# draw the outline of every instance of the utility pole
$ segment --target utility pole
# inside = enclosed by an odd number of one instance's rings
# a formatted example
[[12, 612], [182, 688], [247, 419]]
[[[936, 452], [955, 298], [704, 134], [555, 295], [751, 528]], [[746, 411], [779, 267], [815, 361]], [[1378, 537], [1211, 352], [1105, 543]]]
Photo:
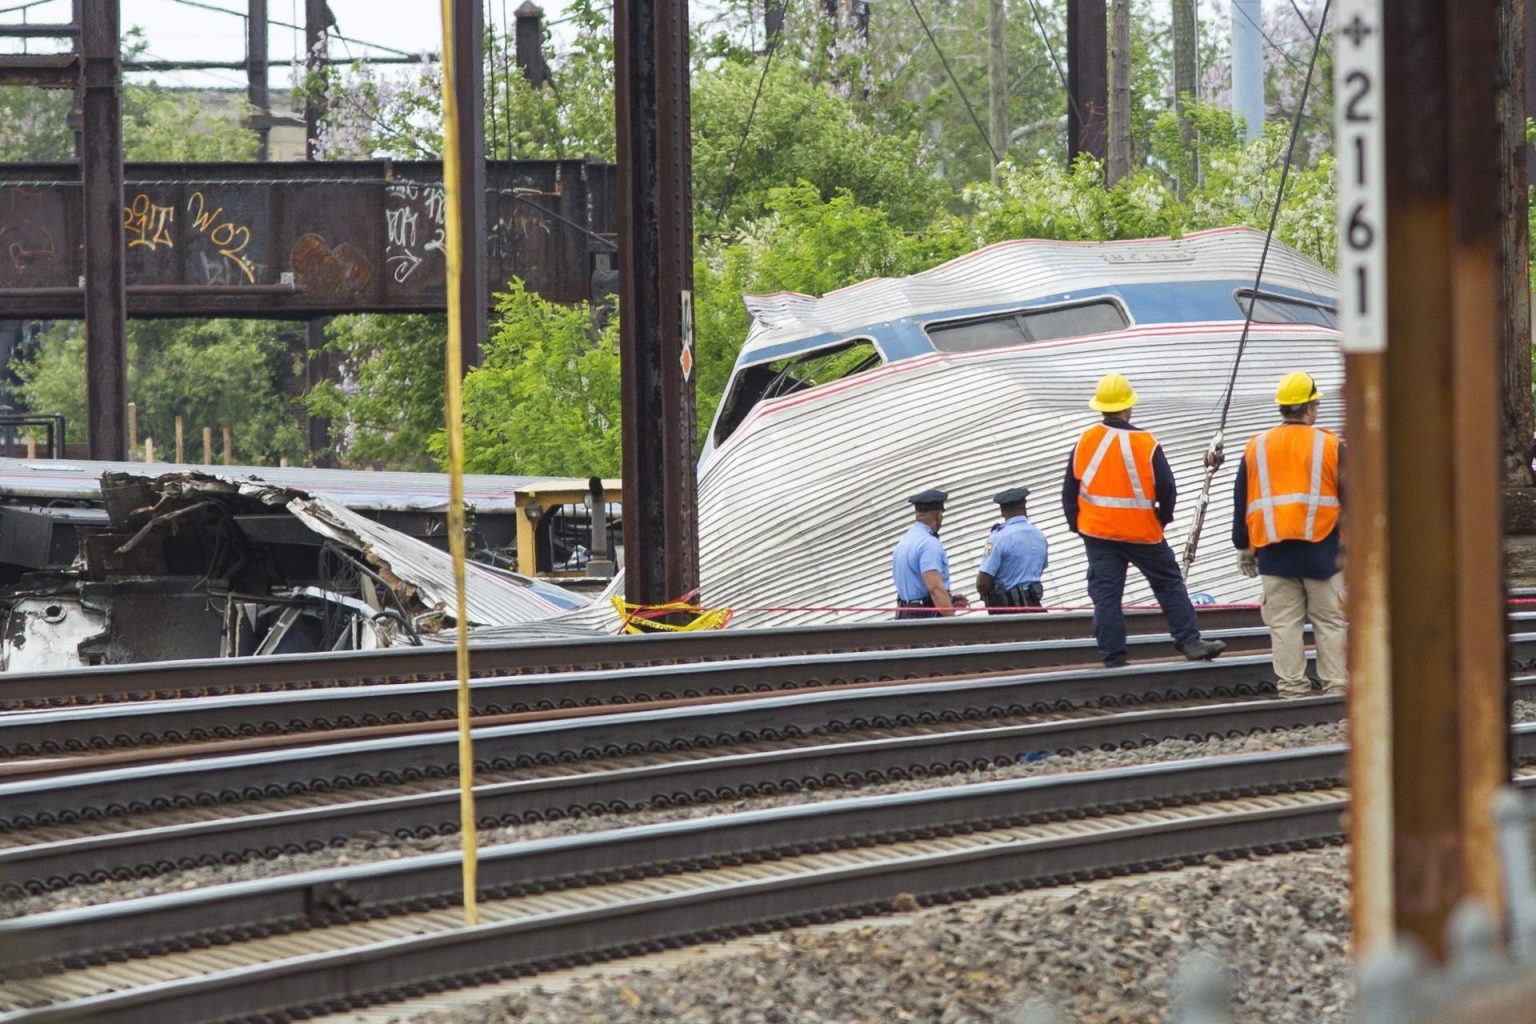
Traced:
[[1265, 113], [1263, 70], [1262, 0], [1231, 0], [1232, 108], [1245, 121], [1245, 139], [1252, 141], [1263, 133]]
[[464, 237], [462, 253], [461, 293], [458, 300], [461, 310], [461, 365], [465, 374], [480, 361], [480, 346], [487, 332], [489, 298], [487, 270], [486, 175], [484, 152], [484, 28], [482, 0], [452, 0], [454, 36], [453, 40], [455, 88], [457, 98], [459, 157], [462, 179], [460, 222]]
[[536, 88], [549, 84], [553, 79], [543, 55], [543, 9], [530, 0], [525, 0], [515, 11], [515, 59], [526, 80]]
[[[1198, 34], [1196, 0], [1172, 0], [1172, 28], [1174, 55], [1174, 90], [1175, 110], [1192, 174], [1198, 179], [1199, 171], [1192, 127], [1188, 115], [1188, 104], [1198, 98], [1198, 79], [1197, 56]], [[1193, 181], [1185, 182], [1181, 174], [1178, 184], [1178, 194], [1182, 200]]]
[[1350, 750], [1351, 830], [1357, 956], [1371, 953], [1402, 933], [1440, 956], [1451, 909], [1466, 897], [1497, 914], [1502, 904], [1491, 800], [1509, 775], [1509, 712], [1500, 494], [1501, 320], [1499, 146], [1497, 111], [1498, 0], [1340, 0], [1336, 36], [1336, 150], [1340, 155], [1340, 276], [1350, 445], [1347, 538], [1351, 632]]
[[1109, 125], [1107, 183], [1112, 186], [1129, 174], [1131, 161], [1130, 92], [1130, 59], [1131, 43], [1130, 20], [1130, 0], [1111, 0], [1109, 55], [1110, 89], [1109, 100]]
[[1504, 482], [1506, 487], [1526, 489], [1532, 487], [1531, 449], [1536, 420], [1532, 405], [1532, 319], [1529, 256], [1529, 149], [1525, 133], [1532, 83], [1527, 74], [1529, 20], [1526, 11], [1526, 0], [1499, 0], [1500, 63], [1499, 101], [1501, 193], [1503, 200], [1502, 276], [1506, 311], [1502, 326], [1504, 374]]
[[[306, 80], [304, 113], [305, 133], [305, 161], [317, 161], [319, 128], [325, 112], [325, 97], [315, 92], [317, 77], [325, 66], [328, 29], [334, 22], [325, 0], [305, 0]], [[322, 318], [312, 318], [307, 321], [302, 353], [305, 370], [305, 387], [307, 393], [332, 376], [332, 357], [325, 349], [325, 327], [328, 321]], [[306, 413], [306, 445], [319, 466], [331, 464], [330, 421]]]
[[625, 540], [626, 597], [633, 603], [657, 604], [691, 595], [698, 587], [693, 326], [690, 115], [687, 0], [615, 0], [616, 114], [619, 191], [621, 374], [623, 409], [623, 524]]
[[121, 461], [126, 458], [126, 300], [124, 259], [120, 39], [119, 0], [87, 0], [81, 6], [82, 182], [85, 288], [86, 378], [88, 454], [91, 459]]
[[265, 161], [270, 158], [270, 141], [271, 119], [269, 105], [268, 72], [268, 0], [248, 0], [248, 10], [246, 22], [246, 40], [247, 100], [252, 109], [250, 123], [258, 138], [257, 160]]
[[1106, 0], [1068, 0], [1067, 27], [1068, 161], [1085, 152], [1103, 161], [1107, 159], [1107, 17]]
[[1008, 133], [1006, 115], [1007, 88], [1005, 38], [1006, 17], [1003, 0], [988, 0], [989, 49], [988, 54], [990, 129], [994, 158], [991, 178], [995, 184], [998, 179], [998, 166], [1008, 149]]

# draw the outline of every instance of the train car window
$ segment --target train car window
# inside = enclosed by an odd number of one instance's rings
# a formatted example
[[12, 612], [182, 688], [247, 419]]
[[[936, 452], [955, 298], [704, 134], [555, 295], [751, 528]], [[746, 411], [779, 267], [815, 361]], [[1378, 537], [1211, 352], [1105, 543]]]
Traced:
[[754, 407], [762, 401], [851, 377], [881, 365], [883, 359], [872, 341], [862, 338], [802, 355], [748, 367], [740, 371], [724, 401], [715, 434], [715, 443], [721, 443], [735, 431]]
[[[1334, 328], [1338, 325], [1336, 309], [1316, 302], [1260, 292], [1254, 304], [1253, 317], [1254, 322], [1275, 324], [1302, 323]], [[1240, 315], [1246, 316], [1249, 301], [1256, 294], [1250, 289], [1236, 292], [1236, 300]]]
[[1128, 326], [1128, 320], [1118, 304], [1109, 300], [1055, 308], [1016, 311], [968, 320], [932, 324], [924, 328], [937, 351], [967, 352], [1002, 348], [1033, 342], [1119, 331]]

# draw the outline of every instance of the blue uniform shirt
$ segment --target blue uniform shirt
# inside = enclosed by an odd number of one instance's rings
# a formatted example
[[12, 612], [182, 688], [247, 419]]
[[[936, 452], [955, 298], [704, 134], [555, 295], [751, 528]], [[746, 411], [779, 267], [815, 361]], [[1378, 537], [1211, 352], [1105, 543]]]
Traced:
[[993, 527], [979, 571], [993, 577], [998, 587], [1005, 590], [1014, 586], [1039, 582], [1048, 563], [1048, 543], [1041, 530], [1028, 521], [1027, 516], [1019, 515]]
[[894, 550], [892, 558], [892, 573], [899, 600], [921, 600], [928, 595], [928, 589], [922, 578], [924, 571], [940, 571], [946, 592], [950, 586], [949, 563], [944, 547], [937, 534], [924, 523], [913, 522]]

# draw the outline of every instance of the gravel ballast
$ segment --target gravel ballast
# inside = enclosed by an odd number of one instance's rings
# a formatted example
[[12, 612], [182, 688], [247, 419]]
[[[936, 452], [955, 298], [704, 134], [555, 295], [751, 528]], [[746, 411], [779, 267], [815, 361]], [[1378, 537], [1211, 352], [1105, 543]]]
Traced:
[[1331, 849], [1185, 870], [918, 911], [893, 922], [781, 933], [744, 952], [576, 981], [553, 990], [534, 978], [509, 994], [421, 1015], [401, 1006], [387, 1019], [414, 1024], [621, 1024], [662, 1020], [679, 1024], [1013, 1024], [1030, 1003], [1051, 1003], [1067, 1024], [1145, 1024], [1169, 1019], [1173, 975], [1192, 952], [1204, 951], [1232, 970], [1237, 1022], [1340, 1024], [1353, 1019], [1346, 956], [1348, 943], [1347, 866], [1343, 850]]

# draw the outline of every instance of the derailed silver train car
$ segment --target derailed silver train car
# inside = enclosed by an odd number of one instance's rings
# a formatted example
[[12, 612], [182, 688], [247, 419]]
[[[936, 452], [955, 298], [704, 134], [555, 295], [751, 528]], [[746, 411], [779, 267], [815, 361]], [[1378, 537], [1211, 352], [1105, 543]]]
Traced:
[[[995, 511], [989, 496], [1015, 484], [1031, 486], [1030, 516], [1051, 541], [1051, 563], [1044, 580], [1047, 606], [1086, 605], [1086, 561], [1063, 519], [1058, 495], [1078, 432], [1097, 418], [1086, 406], [1098, 378], [1113, 370], [1128, 375], [1142, 397], [1133, 420], [1158, 436], [1179, 480], [1180, 498], [1168, 538], [1177, 551], [1185, 539], [1250, 299], [1255, 319], [1238, 375], [1225, 438], [1234, 458], [1248, 436], [1275, 423], [1274, 382], [1288, 370], [1306, 369], [1329, 396], [1338, 396], [1343, 374], [1334, 309], [1335, 276], [1296, 251], [1274, 242], [1257, 295], [1253, 287], [1265, 236], [1254, 229], [1230, 228], [1165, 239], [1095, 243], [1020, 241], [997, 244], [910, 278], [871, 280], [821, 297], [781, 294], [746, 299], [754, 321], [713, 424], [699, 468], [701, 589], [707, 604], [733, 606], [740, 625], [781, 625], [884, 617], [893, 600], [889, 554], [911, 513], [903, 496], [933, 486], [951, 492], [943, 533], [956, 590], [969, 590]], [[1220, 602], [1256, 600], [1256, 585], [1235, 572], [1229, 534], [1233, 462], [1219, 475], [1189, 590]], [[1320, 423], [1336, 429], [1342, 424], [1342, 403], [1325, 401]], [[1148, 601], [1150, 593], [1135, 574], [1126, 601]]]

